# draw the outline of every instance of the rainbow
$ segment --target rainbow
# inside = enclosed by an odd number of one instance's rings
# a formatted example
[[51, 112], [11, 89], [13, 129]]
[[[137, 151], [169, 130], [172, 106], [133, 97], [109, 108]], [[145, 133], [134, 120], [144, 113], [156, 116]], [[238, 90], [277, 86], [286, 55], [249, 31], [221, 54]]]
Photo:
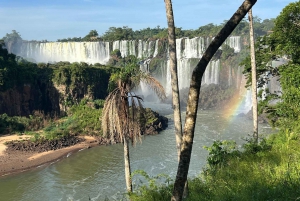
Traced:
[[246, 94], [251, 92], [245, 88], [242, 88], [242, 89], [235, 92], [235, 93], [229, 101], [225, 108], [222, 110], [222, 114], [223, 118], [231, 120], [238, 114], [243, 112], [243, 107], [245, 106], [246, 98], [250, 96], [246, 96], [248, 95]]

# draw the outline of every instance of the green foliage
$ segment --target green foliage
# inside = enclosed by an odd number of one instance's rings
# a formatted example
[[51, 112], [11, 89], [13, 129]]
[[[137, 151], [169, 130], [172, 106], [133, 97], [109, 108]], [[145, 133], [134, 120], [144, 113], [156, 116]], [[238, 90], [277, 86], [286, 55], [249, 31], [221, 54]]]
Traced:
[[135, 86], [134, 83], [139, 84], [140, 80], [140, 75], [139, 77], [140, 72], [139, 65], [138, 61], [136, 57], [132, 55], [131, 55], [125, 58], [125, 66], [120, 68], [120, 70], [112, 74], [109, 81], [110, 83], [110, 89], [114, 89], [112, 87], [120, 81], [123, 82], [131, 84], [133, 84], [133, 86]]
[[10, 117], [6, 114], [5, 113], [0, 115], [0, 134], [6, 134], [14, 132], [23, 132], [25, 130], [25, 126], [23, 122], [22, 124], [21, 121], [24, 120], [17, 117]]
[[52, 122], [49, 126], [44, 128], [43, 131], [44, 131], [43, 136], [43, 137], [40, 136], [40, 138], [46, 138], [44, 139], [50, 140], [59, 139], [63, 137], [68, 136], [71, 134], [71, 129], [74, 123], [74, 119], [72, 118], [69, 118], [65, 119], [61, 119], [61, 121], [59, 122]]
[[97, 40], [98, 34], [99, 33], [95, 30], [92, 30], [88, 33], [90, 34], [88, 34], [81, 40], [86, 41], [93, 41]]
[[69, 107], [76, 103], [79, 103], [84, 97], [88, 96], [94, 99], [104, 99], [107, 95], [107, 93], [109, 78], [112, 72], [116, 71], [115, 68], [109, 68], [105, 66], [91, 65], [83, 62], [79, 63], [75, 62], [76, 63], [68, 63], [60, 62], [49, 66], [54, 69], [53, 78], [53, 82], [57, 84], [66, 88], [66, 91], [64, 95], [64, 99], [61, 101], [65, 106]]
[[31, 115], [28, 117], [15, 116], [11, 117], [4, 113], [0, 115], [0, 135], [2, 134], [21, 133], [28, 131], [35, 131], [45, 126], [48, 122], [47, 117], [45, 117], [41, 114], [36, 113], [35, 115]]
[[300, 81], [299, 83], [300, 75], [300, 65], [298, 64], [289, 63], [289, 64], [283, 66], [279, 68], [280, 78], [280, 82], [282, 89], [282, 94], [279, 101], [274, 105], [270, 105], [265, 103], [265, 101], [275, 100], [279, 98], [273, 95], [268, 97], [268, 99], [263, 102], [265, 111], [269, 114], [269, 118], [271, 119], [271, 123], [275, 126], [283, 130], [289, 129], [291, 132], [295, 129], [299, 131], [298, 128], [299, 128], [298, 124], [300, 117], [300, 105], [299, 101], [300, 95]]
[[[264, 200], [298, 200], [300, 193], [299, 188], [300, 182], [299, 178], [300, 174], [300, 161], [299, 147], [300, 143], [298, 135], [286, 131], [271, 135], [270, 137], [260, 142], [260, 150], [253, 151], [254, 143], [249, 144], [245, 151], [238, 154], [232, 154], [227, 159], [226, 166], [215, 167], [215, 171], [205, 171], [199, 176], [189, 181], [189, 197], [183, 200], [187, 201], [195, 201], [202, 200], [206, 201], [219, 200], [229, 201], [236, 200], [247, 200], [251, 201]], [[167, 188], [161, 188], [162, 191], [158, 196], [155, 190], [155, 201], [171, 200], [169, 196], [172, 192], [172, 184]], [[138, 197], [134, 197], [134, 200], [151, 200], [151, 195], [152, 191], [143, 186], [145, 192]], [[210, 147], [223, 156], [222, 148], [219, 142]], [[139, 194], [133, 194], [136, 196]]]
[[[127, 26], [121, 27], [110, 27], [103, 35], [99, 36], [96, 30], [91, 30], [89, 34], [83, 38], [77, 37], [57, 40], [60, 42], [75, 41], [77, 42], [82, 41], [86, 41], [101, 40], [106, 41], [129, 40], [134, 40], [157, 39], [167, 39], [168, 35], [168, 31], [167, 28], [162, 28], [159, 26], [152, 28], [149, 27], [135, 31], [131, 28]], [[175, 34], [177, 38], [186, 37], [190, 38], [202, 36], [215, 36], [219, 32], [226, 22], [225, 20], [222, 24], [217, 25], [210, 23], [206, 25], [201, 26], [197, 29], [193, 30], [184, 30], [180, 27], [175, 27]], [[262, 21], [259, 17], [254, 17], [254, 26], [255, 36], [259, 36], [266, 35], [271, 29], [274, 25], [274, 19], [266, 19]], [[249, 26], [247, 21], [243, 20], [237, 27], [231, 35], [249, 35]]]
[[264, 151], [266, 152], [270, 150], [271, 150], [272, 146], [271, 145], [267, 143], [266, 139], [264, 138], [259, 142], [261, 143], [258, 143], [254, 140], [256, 139], [251, 138], [247, 143], [243, 145], [244, 151], [246, 153], [256, 154], [256, 153]]
[[133, 36], [133, 30], [130, 28], [126, 26], [122, 26], [124, 27], [111, 27], [102, 35], [102, 39], [105, 41], [109, 41], [124, 40], [129, 40], [134, 39]]
[[274, 50], [280, 55], [289, 55], [293, 62], [300, 63], [300, 52], [299, 48], [300, 42], [299, 40], [300, 36], [300, 17], [299, 19], [300, 11], [300, 1], [296, 1], [287, 5], [281, 12], [279, 16], [276, 18], [275, 22], [275, 26], [272, 33], [271, 37], [275, 39]]
[[210, 169], [213, 170], [217, 169], [216, 168], [225, 166], [228, 160], [228, 156], [234, 154], [232, 153], [236, 153], [236, 143], [233, 141], [229, 141], [225, 140], [223, 141], [214, 141], [213, 145], [210, 147], [204, 146], [205, 149], [209, 151], [209, 155], [207, 159], [208, 164]]
[[[275, 25], [270, 35], [260, 38], [259, 39], [256, 44], [256, 60], [258, 80], [258, 88], [269, 82], [270, 77], [275, 76], [279, 81], [282, 89], [280, 94], [272, 94], [267, 90], [267, 97], [259, 102], [259, 111], [267, 113], [271, 124], [283, 131], [287, 129], [291, 132], [298, 132], [299, 128], [298, 124], [300, 117], [299, 101], [300, 95], [300, 86], [299, 82], [300, 78], [300, 53], [299, 49], [300, 43], [299, 39], [300, 35], [300, 31], [299, 27], [300, 21], [299, 17], [300, 11], [300, 1], [298, 1], [287, 5], [275, 20]], [[242, 62], [245, 66], [245, 73], [248, 80], [247, 84], [251, 84], [251, 77], [250, 56]], [[288, 60], [284, 65], [276, 66], [273, 63], [279, 59], [277, 58], [285, 58]]]
[[[26, 84], [30, 84], [35, 85], [37, 84], [39, 77], [44, 77], [42, 76], [46, 74], [50, 74], [52, 73], [45, 68], [40, 68], [35, 64], [22, 59], [21, 59], [12, 54], [9, 54], [7, 50], [2, 48], [4, 47], [0, 43], [0, 91], [4, 91], [11, 88], [22, 85]], [[19, 60], [17, 63], [17, 59]]]
[[67, 129], [71, 132], [75, 134], [86, 135], [102, 135], [101, 123], [102, 107], [103, 109], [104, 100], [100, 100], [90, 101], [86, 99], [84, 99], [78, 104], [76, 104], [71, 107], [69, 112], [68, 114], [73, 121], [73, 124]]
[[114, 49], [116, 50], [113, 50], [110, 54], [111, 57], [121, 58], [121, 53], [119, 49]]
[[234, 48], [232, 48], [228, 45], [227, 44], [223, 44], [222, 47], [222, 52], [221, 59], [224, 60], [225, 60], [234, 55]]
[[[170, 200], [171, 196], [171, 189], [174, 188], [170, 184], [171, 181], [172, 183], [172, 179], [168, 176], [164, 174], [160, 174], [156, 176], [149, 176], [145, 171], [141, 170], [137, 170], [132, 173], [132, 177], [138, 177], [138, 179], [140, 183], [135, 191], [131, 193], [129, 193], [130, 199], [131, 200], [133, 201], [138, 200], [148, 201], [161, 200]], [[146, 182], [146, 184], [143, 183]], [[136, 184], [133, 185], [136, 186]]]

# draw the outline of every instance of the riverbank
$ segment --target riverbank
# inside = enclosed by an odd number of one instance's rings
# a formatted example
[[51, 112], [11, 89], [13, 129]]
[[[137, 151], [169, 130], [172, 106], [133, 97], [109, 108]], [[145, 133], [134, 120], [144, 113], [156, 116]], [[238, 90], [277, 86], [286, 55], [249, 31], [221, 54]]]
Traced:
[[[205, 201], [218, 200], [275, 200], [285, 201], [286, 200], [299, 200], [300, 196], [300, 182], [299, 178], [300, 172], [300, 156], [299, 151], [300, 139], [298, 133], [280, 132], [270, 135], [258, 144], [247, 142], [243, 147], [243, 152], [233, 148], [232, 144], [223, 143], [217, 140], [210, 148], [209, 160], [207, 160], [207, 164], [200, 175], [190, 180], [189, 181], [189, 195], [186, 201], [196, 201], [201, 200]], [[135, 201], [153, 200], [158, 201], [170, 200], [173, 189], [173, 184], [167, 183], [154, 185], [150, 186], [144, 183], [139, 186], [135, 192], [130, 195], [130, 200]]]
[[27, 135], [9, 135], [5, 136], [0, 136], [0, 176], [2, 176], [21, 172], [35, 168], [41, 166], [46, 165], [63, 158], [73, 153], [75, 153], [83, 149], [92, 147], [97, 146], [102, 143], [96, 137], [88, 136], [82, 136], [83, 141], [71, 146], [60, 149], [43, 152], [33, 151], [25, 151], [13, 150], [7, 149], [7, 142], [18, 140], [26, 140], [31, 137]]

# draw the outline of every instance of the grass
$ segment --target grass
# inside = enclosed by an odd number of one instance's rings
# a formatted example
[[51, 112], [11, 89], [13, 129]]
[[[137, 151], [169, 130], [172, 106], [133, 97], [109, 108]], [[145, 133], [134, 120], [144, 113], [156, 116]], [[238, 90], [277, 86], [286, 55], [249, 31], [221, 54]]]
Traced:
[[[200, 176], [194, 179], [189, 181], [189, 197], [184, 200], [188, 201], [205, 200], [227, 201], [254, 200], [252, 201], [265, 200], [300, 200], [300, 140], [298, 135], [292, 133], [283, 132], [271, 135], [268, 139], [264, 140], [260, 145], [247, 144], [243, 152], [234, 150], [226, 153], [222, 152], [223, 156], [227, 160], [221, 160], [223, 164], [208, 165]], [[156, 200], [171, 200], [172, 185], [156, 189], [145, 186], [139, 187], [131, 196], [133, 201], [141, 200], [145, 201]]]

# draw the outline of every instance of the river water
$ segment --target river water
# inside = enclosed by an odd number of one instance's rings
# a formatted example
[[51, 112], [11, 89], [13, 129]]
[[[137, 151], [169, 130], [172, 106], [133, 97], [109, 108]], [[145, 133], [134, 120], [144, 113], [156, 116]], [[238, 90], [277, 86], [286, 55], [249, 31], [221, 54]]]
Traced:
[[[76, 200], [80, 201], [89, 200], [120, 200], [124, 198], [125, 187], [124, 170], [123, 147], [120, 143], [116, 145], [95, 147], [90, 149], [83, 150], [75, 154], [69, 156], [50, 165], [39, 167], [33, 170], [14, 175], [10, 175], [0, 178], [0, 201], [70, 201]], [[207, 111], [198, 111], [198, 114], [190, 168], [188, 177], [192, 178], [199, 175], [206, 162], [207, 152], [202, 146], [210, 146], [214, 140], [234, 140], [240, 145], [245, 142], [244, 138], [252, 132], [252, 121], [244, 117], [231, 116], [224, 118], [221, 111]], [[171, 178], [175, 178], [177, 167], [177, 155], [175, 147], [174, 125], [173, 123], [171, 106], [166, 104], [157, 106], [153, 104], [149, 107], [156, 108], [159, 113], [164, 114], [169, 118], [169, 126], [166, 130], [155, 136], [146, 136], [142, 143], [130, 148], [132, 171], [137, 170], [144, 170], [151, 176], [155, 176], [162, 173], [169, 175]], [[264, 124], [259, 124], [260, 133], [270, 133], [270, 127]], [[138, 183], [139, 179], [134, 179], [134, 183]]]

